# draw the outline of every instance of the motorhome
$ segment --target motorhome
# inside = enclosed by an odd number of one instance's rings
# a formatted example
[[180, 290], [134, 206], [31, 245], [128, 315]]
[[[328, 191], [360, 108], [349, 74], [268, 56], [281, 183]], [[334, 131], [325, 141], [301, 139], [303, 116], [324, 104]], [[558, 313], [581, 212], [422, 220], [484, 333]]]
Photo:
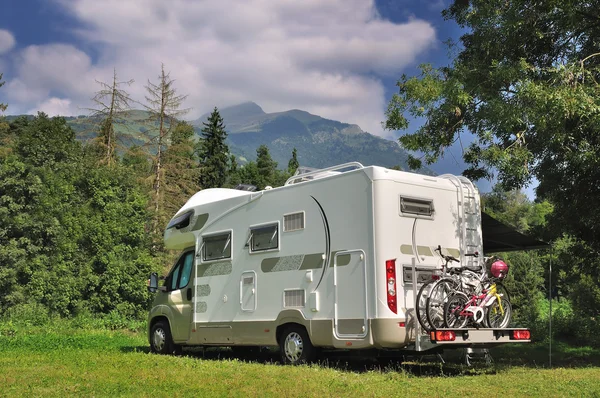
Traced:
[[511, 341], [512, 336], [504, 332], [480, 330], [457, 336], [454, 341], [435, 341], [435, 335], [422, 334], [414, 317], [415, 290], [442, 266], [443, 259], [434, 249], [440, 246], [443, 253], [457, 257], [463, 265], [472, 265], [476, 258], [467, 254], [483, 251], [479, 192], [467, 178], [448, 175], [438, 176], [422, 175], [373, 166], [365, 167], [358, 163], [349, 163], [338, 166], [303, 172], [291, 177], [284, 186], [257, 191], [245, 189], [205, 189], [192, 196], [170, 221], [164, 233], [165, 247], [182, 251], [181, 255], [165, 279], [163, 286], [157, 287], [156, 275], [152, 276], [151, 289], [157, 293], [149, 315], [149, 340], [153, 352], [171, 353], [185, 346], [280, 347], [283, 362], [300, 363], [311, 360], [319, 348], [353, 350], [423, 350], [448, 345], [496, 344]]

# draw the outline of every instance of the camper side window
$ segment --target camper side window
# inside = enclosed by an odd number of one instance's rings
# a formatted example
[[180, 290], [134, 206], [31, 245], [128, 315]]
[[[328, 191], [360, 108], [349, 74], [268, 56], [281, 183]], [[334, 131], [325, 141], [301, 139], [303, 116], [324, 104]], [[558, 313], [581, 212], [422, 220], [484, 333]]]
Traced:
[[277, 249], [279, 243], [278, 228], [278, 224], [272, 224], [272, 225], [256, 227], [251, 227], [250, 230], [251, 235], [249, 240], [250, 246], [250, 251], [253, 252]]
[[204, 237], [203, 238], [202, 260], [207, 261], [231, 258], [231, 231], [221, 234]]

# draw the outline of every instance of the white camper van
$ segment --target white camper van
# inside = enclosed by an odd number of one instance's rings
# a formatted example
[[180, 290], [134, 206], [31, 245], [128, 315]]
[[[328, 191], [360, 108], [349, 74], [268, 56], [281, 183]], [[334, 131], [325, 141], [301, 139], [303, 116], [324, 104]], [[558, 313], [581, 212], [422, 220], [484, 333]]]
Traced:
[[466, 254], [482, 251], [480, 203], [477, 190], [467, 178], [448, 175], [435, 177], [375, 167], [364, 167], [357, 162], [303, 173], [290, 178], [284, 186], [255, 192], [235, 189], [206, 189], [197, 193], [180, 209], [167, 226], [164, 236], [166, 248], [181, 250], [181, 255], [159, 289], [154, 274], [150, 288], [157, 293], [149, 318], [149, 339], [153, 352], [170, 353], [184, 346], [280, 346], [283, 362], [300, 363], [312, 359], [317, 348], [344, 349], [423, 350], [446, 345], [498, 344], [512, 340], [510, 334], [489, 329], [471, 330], [452, 341], [435, 341], [435, 335], [421, 334], [414, 316], [415, 289], [441, 267], [443, 259], [434, 249], [441, 245], [442, 252], [459, 258], [462, 265], [470, 265], [478, 259]]

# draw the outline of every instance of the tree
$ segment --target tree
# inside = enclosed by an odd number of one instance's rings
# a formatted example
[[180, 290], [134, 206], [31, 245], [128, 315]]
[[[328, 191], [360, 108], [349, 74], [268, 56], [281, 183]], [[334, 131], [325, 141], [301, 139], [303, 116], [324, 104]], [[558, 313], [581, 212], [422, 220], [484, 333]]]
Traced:
[[[176, 119], [190, 110], [180, 108], [188, 95], [178, 95], [174, 87], [174, 81], [170, 77], [170, 73], [165, 73], [164, 63], [162, 64], [158, 83], [154, 84], [148, 80], [146, 101], [148, 102], [146, 108], [150, 113], [150, 119], [157, 128], [157, 135], [155, 148], [156, 152], [154, 168], [154, 180], [153, 184], [154, 198], [154, 213], [159, 215], [159, 211], [163, 168], [163, 154], [166, 148], [168, 137], [172, 127], [176, 123]], [[156, 233], [158, 228], [158, 220], [154, 219], [153, 232]]]
[[[5, 119], [3, 114], [6, 110], [8, 108], [8, 104], [0, 103], [0, 155], [6, 151], [8, 151], [8, 143], [10, 139], [9, 136], [9, 124], [5, 122]], [[4, 74], [0, 73], [0, 88], [6, 83], [1, 80]]]
[[100, 85], [100, 89], [92, 99], [96, 107], [90, 109], [92, 119], [100, 120], [100, 127], [97, 142], [101, 150], [101, 161], [109, 165], [116, 160], [116, 154], [115, 152], [117, 137], [114, 129], [115, 119], [119, 117], [125, 117], [131, 108], [132, 100], [127, 92], [120, 87], [124, 85], [130, 86], [135, 81], [119, 81], [117, 76], [116, 69], [113, 69], [113, 82], [109, 84], [101, 81], [96, 80], [96, 83]]
[[154, 262], [149, 255], [147, 234], [145, 230], [147, 199], [129, 169], [118, 164], [112, 166], [98, 165], [95, 159], [85, 159], [85, 153], [64, 118], [49, 118], [42, 112], [32, 119], [20, 118], [12, 122], [10, 126], [14, 141], [10, 143], [14, 150], [0, 155], [0, 313], [23, 306], [42, 307], [54, 314], [69, 316], [80, 312], [105, 313], [115, 311], [124, 316], [139, 316], [145, 312], [149, 297], [144, 286], [144, 281]]
[[273, 184], [274, 179], [277, 169], [277, 162], [274, 161], [271, 156], [268, 147], [262, 143], [257, 149], [257, 160], [256, 162], [259, 176], [262, 180], [260, 185], [262, 189], [267, 185]]
[[[7, 104], [1, 103], [0, 104], [0, 113], [4, 113], [6, 110], [8, 106]], [[3, 75], [3, 73], [0, 73], [0, 87], [4, 86], [5, 82], [2, 81]]]
[[[537, 196], [549, 200], [555, 207], [551, 220], [555, 227], [555, 237], [567, 232], [588, 242], [596, 251], [600, 251], [600, 214], [595, 209], [600, 207], [600, 132], [600, 56], [597, 45], [600, 29], [599, 1], [577, 2], [518, 0], [499, 4], [482, 0], [456, 0], [443, 14], [448, 19], [454, 20], [465, 30], [460, 45], [450, 47], [456, 54], [451, 65], [439, 68], [423, 65], [419, 77], [402, 76], [398, 83], [399, 91], [389, 103], [385, 125], [388, 129], [407, 129], [411, 117], [425, 121], [415, 132], [402, 135], [400, 142], [404, 148], [423, 153], [423, 159], [411, 158], [411, 167], [418, 167], [423, 160], [427, 163], [435, 162], [455, 141], [464, 143], [463, 159], [469, 165], [463, 173], [472, 179], [489, 178], [496, 174], [504, 189], [513, 189], [527, 184], [534, 178], [539, 181]], [[472, 143], [467, 145], [468, 136], [472, 134]]]
[[223, 119], [216, 106], [208, 118], [207, 122], [203, 122], [203, 126], [200, 140], [198, 143], [198, 153], [200, 169], [200, 184], [203, 189], [210, 188], [221, 187], [225, 184], [227, 177], [229, 154], [229, 149], [225, 142], [227, 136]]
[[190, 197], [200, 189], [198, 182], [199, 178], [199, 167], [196, 159], [193, 138], [195, 134], [193, 126], [186, 122], [180, 120], [175, 127], [171, 135], [171, 144], [164, 153], [164, 195], [161, 196], [163, 202], [161, 208], [162, 213], [158, 215], [161, 225], [165, 225], [168, 220], [181, 208]]
[[297, 149], [293, 148], [292, 154], [292, 158], [289, 160], [288, 164], [288, 168], [287, 170], [290, 175], [293, 175], [296, 171], [299, 166], [299, 163], [297, 157]]
[[229, 166], [227, 182], [226, 186], [234, 188], [242, 182], [240, 174], [240, 168], [237, 162], [236, 156], [231, 153], [229, 160]]

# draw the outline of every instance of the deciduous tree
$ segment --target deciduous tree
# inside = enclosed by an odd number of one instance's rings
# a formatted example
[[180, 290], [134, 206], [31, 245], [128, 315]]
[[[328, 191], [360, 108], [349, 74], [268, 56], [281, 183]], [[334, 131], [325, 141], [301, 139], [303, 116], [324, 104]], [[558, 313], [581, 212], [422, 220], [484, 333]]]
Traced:
[[126, 117], [133, 101], [128, 93], [121, 87], [133, 84], [134, 80], [122, 81], [118, 80], [116, 69], [114, 69], [112, 83], [107, 83], [96, 80], [96, 84], [100, 85], [100, 89], [92, 99], [95, 106], [89, 109], [91, 112], [91, 119], [99, 121], [99, 132], [97, 142], [100, 148], [102, 162], [109, 165], [114, 162], [117, 158], [115, 150], [117, 143], [117, 138], [114, 126], [117, 118]]
[[[146, 108], [150, 113], [150, 119], [157, 133], [154, 143], [155, 156], [153, 186], [154, 211], [156, 215], [160, 213], [160, 195], [162, 194], [163, 162], [163, 155], [168, 143], [168, 137], [178, 118], [190, 110], [182, 108], [182, 104], [188, 95], [178, 95], [174, 85], [174, 80], [170, 78], [170, 73], [165, 72], [164, 63], [156, 84], [149, 81], [146, 87], [148, 95], [145, 97], [147, 102]], [[158, 220], [154, 220], [153, 230], [156, 234], [158, 230]]]

